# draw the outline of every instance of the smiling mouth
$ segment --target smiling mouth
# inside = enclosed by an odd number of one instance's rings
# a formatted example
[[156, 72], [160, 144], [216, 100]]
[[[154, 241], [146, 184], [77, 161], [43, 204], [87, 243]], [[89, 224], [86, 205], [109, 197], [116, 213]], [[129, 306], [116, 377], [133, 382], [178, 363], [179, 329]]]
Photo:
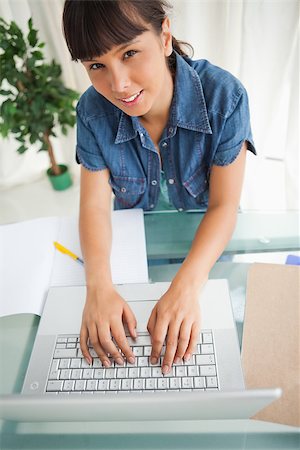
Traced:
[[128, 104], [133, 104], [139, 97], [143, 91], [142, 90], [138, 92], [129, 97], [125, 98], [118, 99], [123, 103]]

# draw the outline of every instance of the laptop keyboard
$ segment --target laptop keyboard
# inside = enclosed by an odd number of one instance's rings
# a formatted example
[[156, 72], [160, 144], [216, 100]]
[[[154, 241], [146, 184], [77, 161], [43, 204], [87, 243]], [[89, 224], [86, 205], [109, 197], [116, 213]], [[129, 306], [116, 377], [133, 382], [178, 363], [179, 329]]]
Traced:
[[142, 393], [148, 393], [161, 392], [218, 390], [219, 388], [212, 330], [203, 330], [200, 334], [200, 340], [197, 346], [197, 350], [188, 361], [173, 364], [170, 372], [166, 375], [162, 374], [161, 369], [165, 347], [163, 347], [161, 356], [155, 365], [150, 364], [151, 344], [151, 338], [147, 333], [139, 335], [137, 339], [127, 338], [135, 356], [135, 363], [131, 364], [125, 360], [122, 367], [110, 359], [111, 367], [103, 368], [101, 361], [92, 347], [89, 348], [94, 363], [90, 365], [86, 362], [81, 352], [78, 335], [58, 335], [46, 387], [46, 394], [99, 394], [112, 393], [119, 394], [131, 392]]

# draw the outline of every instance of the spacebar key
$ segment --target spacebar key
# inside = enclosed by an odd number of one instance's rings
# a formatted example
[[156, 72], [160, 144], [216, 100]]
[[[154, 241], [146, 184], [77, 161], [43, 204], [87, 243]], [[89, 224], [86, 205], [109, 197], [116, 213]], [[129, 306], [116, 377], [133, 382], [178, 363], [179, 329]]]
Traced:
[[53, 358], [73, 358], [77, 356], [77, 349], [75, 348], [71, 348], [69, 349], [57, 349], [54, 351], [54, 355]]

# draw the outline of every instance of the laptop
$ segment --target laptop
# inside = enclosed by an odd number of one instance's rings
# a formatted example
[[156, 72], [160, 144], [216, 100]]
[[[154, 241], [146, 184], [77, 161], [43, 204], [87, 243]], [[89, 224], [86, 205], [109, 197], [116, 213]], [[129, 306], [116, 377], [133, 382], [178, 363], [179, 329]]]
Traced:
[[116, 289], [130, 305], [137, 319], [137, 340], [127, 337], [135, 355], [135, 364], [125, 363], [122, 367], [113, 362], [110, 368], [104, 368], [94, 350], [90, 349], [94, 362], [90, 367], [82, 357], [79, 341], [79, 333], [86, 294], [86, 286], [53, 287], [49, 289], [24, 382], [21, 395], [1, 396], [0, 401], [0, 418], [22, 421], [97, 421], [105, 422], [124, 421], [192, 420], [209, 419], [245, 419], [282, 395], [280, 389], [245, 390], [238, 339], [233, 316], [227, 280], [207, 281], [199, 299], [202, 321], [196, 352], [189, 361], [173, 365], [171, 372], [163, 377], [161, 370], [162, 357], [155, 366], [150, 365], [151, 340], [147, 330], [148, 319], [155, 304], [168, 288], [171, 283], [165, 282], [138, 284], [117, 285]]

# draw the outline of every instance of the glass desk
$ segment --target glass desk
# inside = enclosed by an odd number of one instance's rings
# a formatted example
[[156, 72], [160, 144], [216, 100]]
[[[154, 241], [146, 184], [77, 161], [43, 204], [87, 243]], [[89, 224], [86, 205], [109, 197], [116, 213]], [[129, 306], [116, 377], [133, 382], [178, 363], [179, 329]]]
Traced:
[[[300, 437], [298, 429], [287, 426], [251, 420], [229, 420], [227, 421], [192, 421], [132, 424], [119, 423], [114, 425], [115, 431], [103, 424], [95, 423], [25, 423], [1, 422], [0, 449], [85, 449], [186, 449], [280, 449], [284, 450], [299, 449]], [[152, 281], [170, 281], [178, 269], [178, 264], [157, 264], [159, 259], [170, 259], [183, 258], [189, 248], [195, 230], [202, 217], [200, 213], [171, 213], [145, 214], [145, 221], [147, 248], [149, 263], [149, 276]], [[224, 253], [230, 254], [252, 252], [299, 250], [298, 223], [297, 213], [281, 214], [266, 214], [240, 214], [235, 234]], [[4, 394], [20, 392], [39, 321], [38, 317], [26, 314], [0, 318], [0, 352], [1, 356], [0, 375], [0, 393]], [[221, 261], [216, 263], [210, 274], [210, 278], [228, 278], [233, 308], [241, 344], [247, 273], [250, 264]], [[4, 370], [4, 361], [9, 370]]]

